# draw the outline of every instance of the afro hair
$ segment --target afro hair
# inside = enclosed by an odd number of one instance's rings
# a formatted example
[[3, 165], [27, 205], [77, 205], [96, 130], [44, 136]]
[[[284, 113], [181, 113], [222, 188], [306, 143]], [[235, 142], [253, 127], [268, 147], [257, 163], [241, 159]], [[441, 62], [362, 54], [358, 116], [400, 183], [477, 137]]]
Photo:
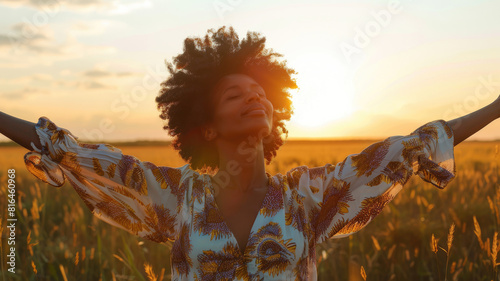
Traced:
[[286, 67], [286, 60], [279, 62], [273, 58], [283, 56], [265, 48], [266, 37], [259, 37], [260, 33], [248, 32], [246, 38], [241, 41], [231, 25], [227, 31], [225, 25], [215, 31], [210, 29], [204, 38], [193, 38], [189, 37], [184, 40], [183, 53], [173, 58], [174, 65], [169, 62], [165, 61], [170, 74], [168, 79], [162, 82], [159, 94], [156, 98], [157, 108], [161, 111], [160, 118], [169, 121], [163, 127], [169, 135], [174, 137], [172, 144], [174, 149], [178, 150], [181, 157], [189, 163], [192, 169], [200, 169], [204, 171], [212, 171], [218, 168], [218, 153], [214, 144], [204, 139], [202, 128], [213, 118], [213, 109], [209, 106], [214, 87], [221, 78], [229, 74], [239, 73], [250, 76], [265, 90], [267, 97], [274, 107], [272, 132], [269, 141], [263, 142], [266, 164], [269, 164], [279, 148], [284, 142], [281, 136], [284, 132], [288, 138], [288, 131], [285, 127], [284, 121], [289, 120], [293, 112], [291, 98], [288, 89], [298, 89], [295, 79], [290, 76], [296, 74], [295, 70]]

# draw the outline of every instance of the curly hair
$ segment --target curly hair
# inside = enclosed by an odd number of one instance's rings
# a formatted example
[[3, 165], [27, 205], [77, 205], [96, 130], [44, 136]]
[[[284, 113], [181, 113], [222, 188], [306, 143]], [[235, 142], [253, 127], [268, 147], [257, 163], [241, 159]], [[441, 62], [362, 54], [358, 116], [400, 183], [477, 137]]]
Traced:
[[290, 76], [297, 71], [286, 67], [286, 60], [279, 62], [272, 56], [281, 57], [282, 55], [265, 48], [266, 37], [259, 37], [260, 33], [248, 32], [246, 38], [240, 42], [237, 35], [231, 25], [227, 31], [224, 25], [216, 31], [210, 29], [204, 38], [189, 37], [184, 40], [183, 53], [173, 58], [175, 69], [172, 63], [165, 61], [170, 74], [169, 78], [162, 82], [159, 94], [156, 98], [157, 108], [161, 111], [160, 118], [169, 122], [162, 127], [174, 138], [172, 144], [175, 149], [179, 151], [180, 156], [190, 164], [191, 168], [210, 171], [218, 168], [218, 153], [214, 144], [204, 139], [202, 127], [213, 118], [213, 107], [208, 106], [216, 84], [225, 75], [237, 73], [248, 75], [263, 87], [269, 100], [274, 106], [272, 132], [269, 141], [264, 141], [264, 156], [268, 165], [275, 156], [276, 152], [284, 142], [281, 136], [284, 132], [288, 138], [288, 131], [285, 127], [284, 121], [289, 119], [293, 113], [291, 96], [287, 89], [298, 89], [295, 79]]

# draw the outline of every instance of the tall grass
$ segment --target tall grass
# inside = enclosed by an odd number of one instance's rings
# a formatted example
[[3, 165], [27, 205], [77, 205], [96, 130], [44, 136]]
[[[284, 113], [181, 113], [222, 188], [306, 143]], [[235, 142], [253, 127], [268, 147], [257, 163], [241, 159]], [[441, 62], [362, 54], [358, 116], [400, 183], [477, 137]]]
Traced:
[[[367, 227], [347, 238], [330, 240], [317, 246], [318, 280], [445, 280], [500, 280], [498, 266], [500, 211], [500, 186], [498, 170], [499, 159], [497, 142], [464, 142], [455, 148], [455, 155], [457, 176], [444, 190], [440, 190], [416, 176], [412, 177], [403, 190]], [[38, 181], [26, 170], [22, 159], [27, 150], [20, 148], [0, 148], [0, 180], [2, 188], [0, 192], [0, 231], [2, 233], [0, 279], [9, 280], [170, 280], [170, 254], [167, 246], [145, 240], [113, 227], [94, 217], [68, 183], [58, 189]], [[289, 142], [278, 151], [278, 157], [267, 167], [270, 173], [284, 173], [296, 165], [321, 166], [327, 163], [337, 163], [349, 154], [359, 152], [373, 142]], [[6, 206], [6, 169], [16, 169], [17, 191], [16, 274], [7, 273], [6, 258], [7, 251]], [[180, 166], [185, 164], [170, 147], [119, 147], [126, 153], [161, 166]]]

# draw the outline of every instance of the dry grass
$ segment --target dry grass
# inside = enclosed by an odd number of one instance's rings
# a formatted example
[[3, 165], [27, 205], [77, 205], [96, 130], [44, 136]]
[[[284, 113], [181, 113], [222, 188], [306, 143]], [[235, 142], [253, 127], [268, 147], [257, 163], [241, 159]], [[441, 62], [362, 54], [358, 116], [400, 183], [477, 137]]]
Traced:
[[[498, 265], [500, 213], [500, 195], [498, 142], [464, 142], [455, 148], [457, 175], [445, 190], [439, 190], [415, 176], [406, 184], [404, 189], [384, 210], [378, 217], [361, 231], [347, 238], [328, 241], [318, 246], [318, 280], [442, 280], [441, 275], [448, 280], [499, 280]], [[16, 238], [17, 263], [15, 276], [6, 271], [6, 213], [4, 209], [0, 213], [0, 231], [3, 226], [1, 255], [1, 276], [16, 280], [170, 280], [170, 255], [167, 247], [134, 236], [120, 229], [114, 228], [94, 217], [68, 183], [58, 189], [36, 180], [24, 167], [23, 156], [28, 151], [21, 147], [7, 148], [0, 147], [0, 179], [2, 183], [0, 193], [0, 206], [6, 206], [6, 177], [7, 169], [15, 168], [17, 179], [17, 215], [18, 220]], [[342, 161], [346, 155], [359, 152], [373, 142], [334, 142], [300, 143], [288, 142], [278, 153], [279, 157], [268, 166], [269, 173], [284, 173], [293, 167], [304, 165], [311, 167]], [[167, 147], [120, 147], [124, 153], [161, 166], [180, 166], [184, 163], [173, 150]], [[355, 265], [357, 270], [349, 271]]]

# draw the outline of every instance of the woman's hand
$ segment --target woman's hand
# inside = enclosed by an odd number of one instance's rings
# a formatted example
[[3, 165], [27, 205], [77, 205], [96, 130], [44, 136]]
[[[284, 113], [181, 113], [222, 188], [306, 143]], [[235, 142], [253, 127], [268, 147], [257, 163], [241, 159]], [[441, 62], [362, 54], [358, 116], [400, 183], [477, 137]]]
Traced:
[[459, 117], [455, 119], [446, 122], [451, 126], [454, 136], [454, 146], [460, 143], [484, 127], [491, 122], [500, 117], [500, 95], [497, 99], [490, 104], [467, 115]]

